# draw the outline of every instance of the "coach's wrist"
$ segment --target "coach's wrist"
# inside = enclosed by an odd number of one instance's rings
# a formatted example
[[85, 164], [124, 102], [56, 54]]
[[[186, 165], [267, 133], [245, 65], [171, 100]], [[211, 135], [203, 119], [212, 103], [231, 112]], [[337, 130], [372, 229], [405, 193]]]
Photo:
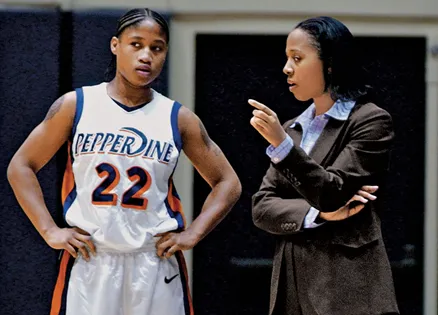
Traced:
[[327, 222], [327, 220], [325, 220], [321, 215], [321, 211], [315, 219], [314, 222], [316, 224], [321, 224]]

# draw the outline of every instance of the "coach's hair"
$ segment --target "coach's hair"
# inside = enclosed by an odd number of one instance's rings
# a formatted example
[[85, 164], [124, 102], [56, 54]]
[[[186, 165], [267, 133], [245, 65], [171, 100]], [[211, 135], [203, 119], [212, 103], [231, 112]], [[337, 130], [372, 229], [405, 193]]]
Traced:
[[367, 72], [360, 63], [357, 56], [354, 37], [346, 26], [339, 21], [330, 17], [322, 16], [305, 20], [300, 23], [294, 28], [304, 30], [311, 38], [311, 43], [318, 51], [319, 57], [323, 64], [323, 71], [325, 83], [325, 91], [330, 90], [332, 99], [349, 100], [356, 100], [360, 97], [365, 96], [372, 87], [368, 84]]
[[[161, 29], [165, 34], [166, 38], [166, 42], [168, 43], [170, 39], [169, 28], [168, 24], [163, 16], [157, 12], [146, 8], [141, 8], [139, 9], [133, 9], [125, 13], [118, 21], [116, 33], [114, 36], [119, 37], [127, 28], [136, 26], [146, 19], [152, 19], [159, 25]], [[105, 73], [105, 80], [110, 81], [115, 76], [116, 70], [116, 56], [112, 54], [112, 58], [108, 67]]]

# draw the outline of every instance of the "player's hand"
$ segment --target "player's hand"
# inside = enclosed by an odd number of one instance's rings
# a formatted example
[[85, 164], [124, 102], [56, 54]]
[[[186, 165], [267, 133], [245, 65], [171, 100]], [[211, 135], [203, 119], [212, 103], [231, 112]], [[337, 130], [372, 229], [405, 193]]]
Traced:
[[256, 108], [253, 112], [253, 116], [250, 121], [251, 125], [269, 142], [272, 146], [277, 147], [283, 142], [287, 135], [279, 121], [276, 113], [269, 108], [265, 105], [249, 98], [248, 103]]
[[337, 210], [333, 212], [320, 212], [319, 217], [327, 221], [338, 221], [346, 219], [360, 212], [365, 206], [368, 201], [372, 201], [378, 198], [372, 194], [378, 190], [378, 186], [362, 186], [360, 190], [346, 203], [346, 205]]
[[156, 235], [157, 237], [161, 237], [156, 244], [157, 256], [165, 258], [169, 258], [178, 251], [192, 249], [199, 241], [196, 236], [192, 234], [189, 230], [187, 230], [177, 233], [173, 232], [161, 233]]
[[63, 249], [69, 252], [73, 257], [77, 258], [77, 249], [81, 253], [85, 260], [88, 261], [90, 256], [89, 251], [94, 255], [96, 254], [96, 250], [94, 245], [89, 234], [81, 229], [77, 228], [62, 228], [56, 227], [49, 230], [45, 233], [44, 238], [46, 242], [51, 248], [56, 249]]

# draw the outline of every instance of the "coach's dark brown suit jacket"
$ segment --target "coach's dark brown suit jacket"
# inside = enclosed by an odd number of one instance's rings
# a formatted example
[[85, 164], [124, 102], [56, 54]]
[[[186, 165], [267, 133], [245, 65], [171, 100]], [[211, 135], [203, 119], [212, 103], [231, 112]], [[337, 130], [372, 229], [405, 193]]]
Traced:
[[285, 260], [285, 255], [293, 255], [293, 264], [285, 267], [293, 269], [300, 303], [303, 315], [374, 315], [393, 312], [398, 314], [390, 267], [381, 235], [380, 221], [373, 202], [369, 203], [360, 213], [345, 220], [325, 223], [317, 228], [304, 230], [303, 221], [311, 205], [322, 212], [331, 212], [343, 207], [362, 185], [380, 185], [389, 165], [390, 148], [394, 134], [390, 115], [382, 109], [371, 103], [363, 104], [358, 103], [352, 110], [348, 119], [344, 121], [330, 119], [328, 123], [309, 156], [299, 147], [302, 135], [300, 127], [290, 128], [294, 120], [289, 121], [283, 126], [296, 144], [287, 157], [276, 165], [272, 164], [266, 173], [259, 191], [253, 197], [253, 219], [256, 226], [278, 237], [274, 261], [271, 287], [270, 314], [272, 314], [277, 300], [281, 267]]

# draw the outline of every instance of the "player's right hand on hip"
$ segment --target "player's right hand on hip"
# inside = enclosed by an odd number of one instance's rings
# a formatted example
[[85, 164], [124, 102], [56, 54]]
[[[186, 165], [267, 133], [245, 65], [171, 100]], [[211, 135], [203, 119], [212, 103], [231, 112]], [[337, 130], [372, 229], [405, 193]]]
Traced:
[[89, 234], [85, 231], [81, 229], [77, 228], [63, 228], [55, 227], [50, 229], [45, 233], [44, 238], [46, 242], [51, 248], [58, 249], [63, 249], [69, 252], [73, 257], [77, 258], [79, 251], [85, 260], [89, 262], [90, 252], [94, 255], [96, 254], [96, 250], [94, 245]]

